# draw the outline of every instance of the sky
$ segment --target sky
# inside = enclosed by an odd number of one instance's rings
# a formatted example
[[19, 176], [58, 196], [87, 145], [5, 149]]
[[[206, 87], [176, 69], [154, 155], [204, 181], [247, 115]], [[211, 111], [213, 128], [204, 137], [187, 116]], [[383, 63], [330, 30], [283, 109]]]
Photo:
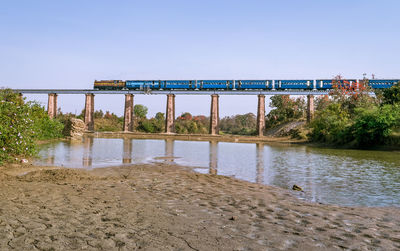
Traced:
[[[379, 78], [400, 78], [400, 0], [337, 0], [333, 1], [307, 0], [256, 1], [216, 0], [189, 1], [185, 0], [153, 1], [70, 0], [48, 1], [0, 0], [0, 87], [19, 88], [92, 89], [94, 80], [107, 79], [300, 79], [331, 78], [339, 74], [348, 78], [362, 78], [362, 73]], [[220, 117], [257, 111], [257, 96], [220, 96]], [[185, 112], [210, 115], [210, 97], [206, 95], [196, 96], [176, 96], [176, 117]], [[123, 115], [124, 95], [95, 95], [95, 108]], [[159, 111], [165, 112], [166, 97], [162, 95], [135, 95], [134, 102], [148, 107], [150, 117]], [[84, 106], [84, 95], [58, 95], [58, 104], [64, 112], [80, 113]], [[25, 95], [28, 100], [36, 100], [47, 105], [47, 95]]]

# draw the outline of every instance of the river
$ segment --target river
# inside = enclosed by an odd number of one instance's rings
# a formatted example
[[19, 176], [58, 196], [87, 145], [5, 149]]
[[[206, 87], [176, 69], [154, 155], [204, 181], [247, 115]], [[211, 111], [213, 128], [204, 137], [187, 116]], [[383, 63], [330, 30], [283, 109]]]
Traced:
[[35, 165], [52, 165], [76, 168], [97, 168], [113, 166], [124, 164], [136, 164], [156, 162], [161, 162], [192, 167], [196, 172], [224, 175], [252, 182], [276, 186], [289, 190], [295, 184], [303, 188], [304, 192], [292, 192], [299, 198], [315, 202], [348, 206], [400, 206], [400, 164], [399, 151], [378, 151], [320, 148], [301, 145], [250, 143], [232, 143], [212, 141], [185, 141], [168, 139], [164, 140], [121, 138], [100, 138], [87, 136], [80, 141], [65, 141], [49, 143], [40, 146], [39, 158], [35, 161]]

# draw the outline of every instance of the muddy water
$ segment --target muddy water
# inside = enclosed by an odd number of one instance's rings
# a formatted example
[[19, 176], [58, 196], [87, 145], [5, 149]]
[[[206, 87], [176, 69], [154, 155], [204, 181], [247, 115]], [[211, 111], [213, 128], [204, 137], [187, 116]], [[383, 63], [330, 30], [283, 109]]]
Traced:
[[164, 162], [193, 167], [195, 171], [229, 176], [253, 182], [271, 185], [289, 189], [295, 184], [301, 186], [305, 192], [296, 192], [297, 197], [316, 202], [352, 206], [400, 206], [400, 152], [332, 149], [303, 146], [258, 144], [254, 143], [239, 143], [161, 140], [126, 139], [86, 137], [81, 141], [57, 142], [41, 146], [40, 157], [35, 163], [40, 165], [44, 164], [78, 168], [94, 168], [125, 164], [133, 164], [155, 162]]

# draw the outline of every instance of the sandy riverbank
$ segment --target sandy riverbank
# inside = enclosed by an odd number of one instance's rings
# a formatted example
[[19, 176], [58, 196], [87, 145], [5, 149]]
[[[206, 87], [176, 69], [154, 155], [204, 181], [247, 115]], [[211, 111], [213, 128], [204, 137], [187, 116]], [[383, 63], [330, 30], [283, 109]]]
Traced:
[[296, 199], [287, 191], [278, 188], [254, 184], [222, 176], [198, 174], [181, 167], [165, 164], [153, 164], [97, 169], [89, 172], [69, 169], [43, 168], [28, 165], [3, 167], [0, 170], [0, 249], [35, 250], [102, 250], [133, 250], [137, 249], [150, 250], [339, 250], [343, 249], [366, 250], [391, 250], [400, 249], [400, 208], [350, 208], [309, 203]]

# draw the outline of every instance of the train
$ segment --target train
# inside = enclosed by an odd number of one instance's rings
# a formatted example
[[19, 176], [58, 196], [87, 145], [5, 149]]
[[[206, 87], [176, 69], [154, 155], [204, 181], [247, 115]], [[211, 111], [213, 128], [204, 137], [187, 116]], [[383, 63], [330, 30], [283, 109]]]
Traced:
[[334, 88], [334, 85], [347, 85], [358, 86], [358, 83], [364, 82], [373, 89], [378, 89], [389, 88], [399, 82], [400, 79], [372, 79], [368, 80], [346, 79], [339, 80], [325, 79], [317, 79], [315, 80], [310, 79], [306, 80], [125, 80], [94, 80], [94, 90], [326, 90]]

